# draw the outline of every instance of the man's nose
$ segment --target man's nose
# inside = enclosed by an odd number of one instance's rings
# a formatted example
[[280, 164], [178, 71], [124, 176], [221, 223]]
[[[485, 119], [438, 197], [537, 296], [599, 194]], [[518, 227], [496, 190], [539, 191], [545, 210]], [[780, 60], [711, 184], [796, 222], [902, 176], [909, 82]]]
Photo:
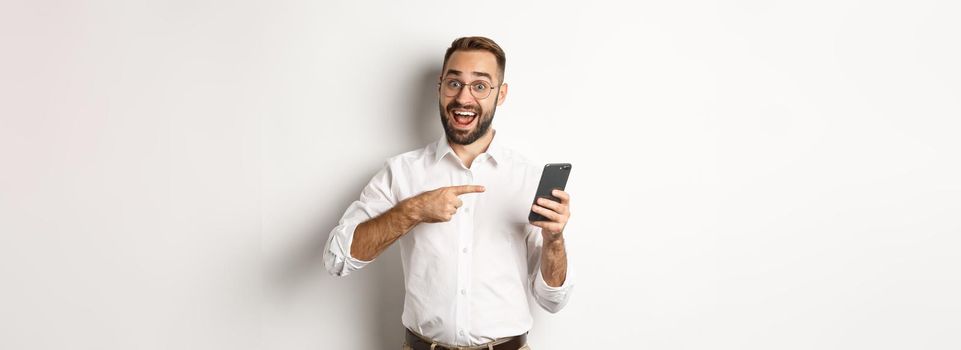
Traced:
[[470, 91], [469, 86], [463, 86], [456, 96], [456, 99], [460, 104], [465, 105], [469, 102], [473, 102], [474, 98]]

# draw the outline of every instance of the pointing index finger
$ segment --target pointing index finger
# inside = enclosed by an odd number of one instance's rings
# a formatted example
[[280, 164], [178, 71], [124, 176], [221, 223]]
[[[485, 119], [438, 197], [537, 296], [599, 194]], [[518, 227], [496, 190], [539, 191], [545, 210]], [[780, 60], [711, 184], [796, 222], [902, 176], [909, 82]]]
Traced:
[[459, 186], [452, 186], [448, 188], [456, 195], [460, 195], [470, 193], [480, 193], [486, 190], [484, 186], [476, 185], [463, 185]]

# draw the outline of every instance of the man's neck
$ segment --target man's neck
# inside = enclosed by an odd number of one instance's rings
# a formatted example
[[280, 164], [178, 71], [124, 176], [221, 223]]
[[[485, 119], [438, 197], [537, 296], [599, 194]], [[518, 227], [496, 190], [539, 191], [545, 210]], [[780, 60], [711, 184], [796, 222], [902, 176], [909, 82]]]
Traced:
[[448, 141], [451, 148], [458, 157], [463, 163], [465, 167], [470, 168], [473, 161], [479, 154], [486, 152], [495, 134], [495, 130], [491, 128], [481, 137], [473, 143], [466, 145], [455, 144]]

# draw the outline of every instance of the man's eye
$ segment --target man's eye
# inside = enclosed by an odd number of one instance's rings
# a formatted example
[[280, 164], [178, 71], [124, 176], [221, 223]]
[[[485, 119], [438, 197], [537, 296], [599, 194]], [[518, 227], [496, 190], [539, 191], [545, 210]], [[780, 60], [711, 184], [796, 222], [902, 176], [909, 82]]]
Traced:
[[487, 86], [484, 84], [479, 83], [474, 85], [474, 90], [479, 91], [483, 91], [487, 89]]
[[460, 82], [455, 80], [452, 80], [448, 82], [448, 86], [455, 88], [459, 88], [461, 87], [461, 83]]

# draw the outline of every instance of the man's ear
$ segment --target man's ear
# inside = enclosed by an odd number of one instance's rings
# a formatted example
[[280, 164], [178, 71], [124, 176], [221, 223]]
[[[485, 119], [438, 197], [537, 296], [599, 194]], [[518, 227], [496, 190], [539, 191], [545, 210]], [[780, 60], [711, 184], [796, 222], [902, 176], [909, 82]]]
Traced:
[[508, 91], [508, 84], [504, 83], [500, 88], [498, 94], [498, 101], [497, 105], [499, 106], [503, 104], [506, 99], [506, 98]]

